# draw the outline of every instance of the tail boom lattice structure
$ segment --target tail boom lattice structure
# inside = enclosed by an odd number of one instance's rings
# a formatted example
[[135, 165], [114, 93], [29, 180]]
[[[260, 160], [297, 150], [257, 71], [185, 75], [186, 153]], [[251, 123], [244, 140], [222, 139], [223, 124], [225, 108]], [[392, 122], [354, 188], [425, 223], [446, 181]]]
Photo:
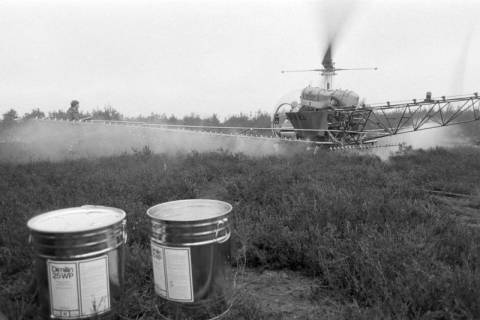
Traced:
[[372, 137], [376, 139], [388, 136], [417, 131], [454, 125], [458, 125], [480, 120], [480, 99], [477, 93], [470, 96], [463, 96], [435, 99], [428, 98], [422, 101], [403, 102], [394, 104], [374, 105], [368, 107], [369, 111], [360, 114], [365, 115], [365, 131]]

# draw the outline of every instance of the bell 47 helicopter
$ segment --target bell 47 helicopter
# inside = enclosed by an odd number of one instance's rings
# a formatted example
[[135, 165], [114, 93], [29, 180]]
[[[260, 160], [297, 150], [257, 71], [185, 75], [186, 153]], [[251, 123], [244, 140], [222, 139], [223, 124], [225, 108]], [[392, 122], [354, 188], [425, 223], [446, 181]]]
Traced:
[[377, 68], [354, 68], [350, 69], [336, 68], [332, 58], [332, 42], [327, 48], [322, 61], [323, 69], [281, 71], [284, 72], [320, 72], [323, 78], [324, 88], [308, 86], [303, 89], [300, 96], [300, 100], [289, 103], [282, 103], [276, 107], [272, 121], [272, 129], [276, 136], [285, 138], [307, 140], [316, 145], [335, 147], [372, 145], [380, 138], [410, 132], [466, 123], [480, 120], [480, 100], [477, 93], [466, 96], [462, 96], [433, 98], [431, 92], [427, 92], [423, 100], [412, 99], [406, 102], [369, 105], [360, 102], [358, 94], [349, 90], [333, 89], [333, 79], [337, 71], [356, 70], [377, 70]]

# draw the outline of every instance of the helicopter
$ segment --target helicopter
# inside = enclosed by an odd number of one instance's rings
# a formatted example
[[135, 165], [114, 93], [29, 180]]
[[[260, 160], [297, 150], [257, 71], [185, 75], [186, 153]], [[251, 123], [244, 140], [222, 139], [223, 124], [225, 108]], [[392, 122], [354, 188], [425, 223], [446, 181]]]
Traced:
[[333, 85], [333, 79], [339, 71], [362, 70], [378, 70], [378, 67], [368, 68], [337, 68], [333, 60], [333, 48], [339, 30], [334, 30], [329, 39], [322, 61], [322, 68], [299, 70], [282, 70], [281, 73], [300, 72], [319, 72], [323, 81], [323, 87], [309, 85], [302, 90], [298, 101], [284, 102], [275, 107], [272, 118], [271, 126], [273, 134], [279, 138], [308, 141], [317, 146], [337, 147], [352, 146], [364, 146], [373, 145], [381, 138], [404, 133], [466, 123], [480, 120], [480, 100], [477, 92], [470, 95], [466, 95], [450, 97], [443, 96], [433, 97], [431, 92], [427, 91], [424, 99], [413, 99], [409, 101], [369, 105], [364, 103], [356, 92], [351, 90], [335, 89]]
[[[294, 72], [320, 72], [323, 79], [324, 87], [307, 86], [301, 91], [300, 102], [282, 103], [275, 109], [272, 122], [273, 131], [276, 136], [310, 140], [319, 143], [328, 144], [341, 140], [345, 143], [359, 140], [363, 134], [362, 130], [365, 124], [365, 117], [361, 115], [368, 111], [358, 107], [360, 99], [359, 95], [351, 90], [333, 89], [333, 78], [338, 71], [355, 70], [378, 70], [378, 68], [336, 68], [332, 58], [332, 43], [327, 49], [322, 61], [323, 68], [306, 70], [282, 70], [281, 73]], [[285, 106], [290, 107], [288, 112], [281, 112]]]

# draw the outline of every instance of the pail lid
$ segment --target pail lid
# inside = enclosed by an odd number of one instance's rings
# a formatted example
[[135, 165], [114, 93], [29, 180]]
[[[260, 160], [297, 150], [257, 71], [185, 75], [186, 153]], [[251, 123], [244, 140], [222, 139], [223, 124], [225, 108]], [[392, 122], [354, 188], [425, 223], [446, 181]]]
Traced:
[[29, 229], [40, 232], [65, 233], [81, 232], [99, 229], [119, 222], [125, 218], [126, 214], [124, 211], [116, 208], [100, 206], [86, 205], [87, 206], [76, 207], [57, 210], [44, 213], [31, 218], [27, 223]]
[[190, 199], [188, 200], [181, 200], [168, 202], [156, 205], [147, 210], [147, 215], [153, 219], [156, 219], [166, 221], [194, 221], [205, 220], [220, 217], [229, 213], [232, 209], [231, 205], [223, 201], [203, 199]]

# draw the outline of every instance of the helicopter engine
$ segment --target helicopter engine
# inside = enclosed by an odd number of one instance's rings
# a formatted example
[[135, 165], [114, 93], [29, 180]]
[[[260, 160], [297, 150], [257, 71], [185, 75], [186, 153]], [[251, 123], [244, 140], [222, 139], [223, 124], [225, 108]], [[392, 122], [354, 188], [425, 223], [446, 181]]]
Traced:
[[343, 90], [339, 89], [335, 90], [328, 90], [323, 88], [317, 87], [308, 86], [302, 90], [300, 98], [301, 104], [300, 111], [311, 111], [325, 109], [336, 109], [344, 107], [350, 107], [358, 105], [359, 100], [359, 96], [354, 92], [350, 90]]

